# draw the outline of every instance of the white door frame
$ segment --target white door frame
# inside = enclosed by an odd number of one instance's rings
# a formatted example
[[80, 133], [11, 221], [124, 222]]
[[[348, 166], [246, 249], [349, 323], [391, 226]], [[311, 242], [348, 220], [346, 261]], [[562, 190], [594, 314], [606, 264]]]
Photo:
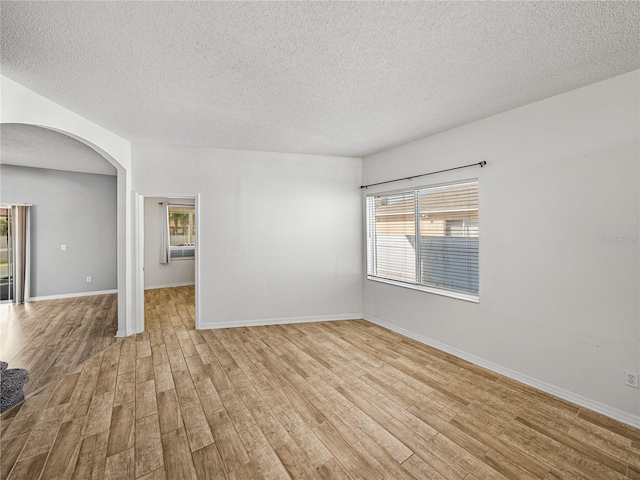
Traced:
[[134, 192], [135, 232], [135, 269], [136, 277], [135, 282], [136, 298], [135, 319], [135, 333], [140, 333], [144, 331], [144, 306], [145, 308], [144, 295], [144, 206], [146, 197], [166, 197], [178, 199], [195, 199], [195, 205], [196, 227], [195, 264], [195, 309], [196, 313], [195, 324], [195, 328], [199, 330], [201, 309], [200, 302], [201, 297], [200, 292], [200, 271], [201, 247], [200, 234], [201, 230], [200, 215], [200, 193], [185, 194], [167, 193], [144, 193]]

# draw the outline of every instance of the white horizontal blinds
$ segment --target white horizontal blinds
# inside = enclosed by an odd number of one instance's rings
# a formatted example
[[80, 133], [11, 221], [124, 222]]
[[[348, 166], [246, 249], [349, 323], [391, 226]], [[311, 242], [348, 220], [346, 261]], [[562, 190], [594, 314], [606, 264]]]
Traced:
[[477, 294], [479, 289], [478, 258], [479, 223], [478, 218], [478, 181], [460, 183], [367, 197], [367, 271], [370, 276], [465, 293]]
[[195, 258], [195, 247], [171, 247], [170, 251], [171, 259], [186, 258]]
[[416, 282], [415, 214], [416, 195], [413, 191], [372, 197], [375, 248], [374, 249], [374, 271], [373, 275], [388, 279], [410, 282]]
[[423, 285], [463, 292], [477, 294], [479, 289], [478, 261], [479, 245], [478, 188], [477, 181], [460, 184], [421, 189], [418, 193], [419, 199], [420, 233], [419, 251], [421, 276], [419, 283]]

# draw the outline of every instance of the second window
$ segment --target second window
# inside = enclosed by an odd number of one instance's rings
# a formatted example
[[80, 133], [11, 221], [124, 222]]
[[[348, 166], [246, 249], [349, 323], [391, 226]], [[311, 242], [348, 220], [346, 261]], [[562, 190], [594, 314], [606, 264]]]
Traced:
[[367, 274], [369, 279], [390, 282], [474, 301], [479, 299], [479, 208], [477, 179], [452, 184], [438, 185], [389, 193], [370, 195], [366, 197], [367, 246]]

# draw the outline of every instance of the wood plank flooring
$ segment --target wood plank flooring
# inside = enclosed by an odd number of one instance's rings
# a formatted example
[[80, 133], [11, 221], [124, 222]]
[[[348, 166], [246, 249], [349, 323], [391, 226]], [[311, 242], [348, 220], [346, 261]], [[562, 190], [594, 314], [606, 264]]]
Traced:
[[7, 362], [10, 368], [24, 368], [28, 370], [30, 378], [24, 389], [25, 394], [28, 395], [69, 373], [82, 363], [116, 342], [117, 320], [117, 294], [110, 294], [31, 302], [20, 305], [0, 304], [0, 360]]
[[362, 320], [200, 331], [194, 330], [193, 287], [147, 291], [146, 306], [147, 332], [124, 339], [83, 364], [68, 376], [28, 400], [16, 414], [0, 419], [2, 435], [2, 479], [217, 479], [463, 479], [467, 480], [520, 479], [640, 479], [640, 431], [530, 388]]

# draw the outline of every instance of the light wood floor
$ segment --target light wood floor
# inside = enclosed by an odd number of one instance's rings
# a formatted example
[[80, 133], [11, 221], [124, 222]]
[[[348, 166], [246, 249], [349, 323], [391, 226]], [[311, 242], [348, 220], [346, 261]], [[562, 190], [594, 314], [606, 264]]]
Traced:
[[117, 294], [111, 294], [32, 302], [20, 305], [0, 304], [0, 360], [7, 362], [10, 368], [26, 368], [29, 372], [29, 381], [25, 386], [24, 391], [27, 395], [64, 376], [88, 359], [112, 345], [118, 340], [114, 337], [117, 330]]
[[2, 419], [2, 478], [21, 479], [229, 479], [468, 479], [640, 479], [640, 431], [529, 388], [364, 321], [350, 321], [199, 331], [193, 325], [193, 287], [148, 291], [146, 311], [148, 331], [117, 343], [56, 384], [29, 399], [14, 417]]

